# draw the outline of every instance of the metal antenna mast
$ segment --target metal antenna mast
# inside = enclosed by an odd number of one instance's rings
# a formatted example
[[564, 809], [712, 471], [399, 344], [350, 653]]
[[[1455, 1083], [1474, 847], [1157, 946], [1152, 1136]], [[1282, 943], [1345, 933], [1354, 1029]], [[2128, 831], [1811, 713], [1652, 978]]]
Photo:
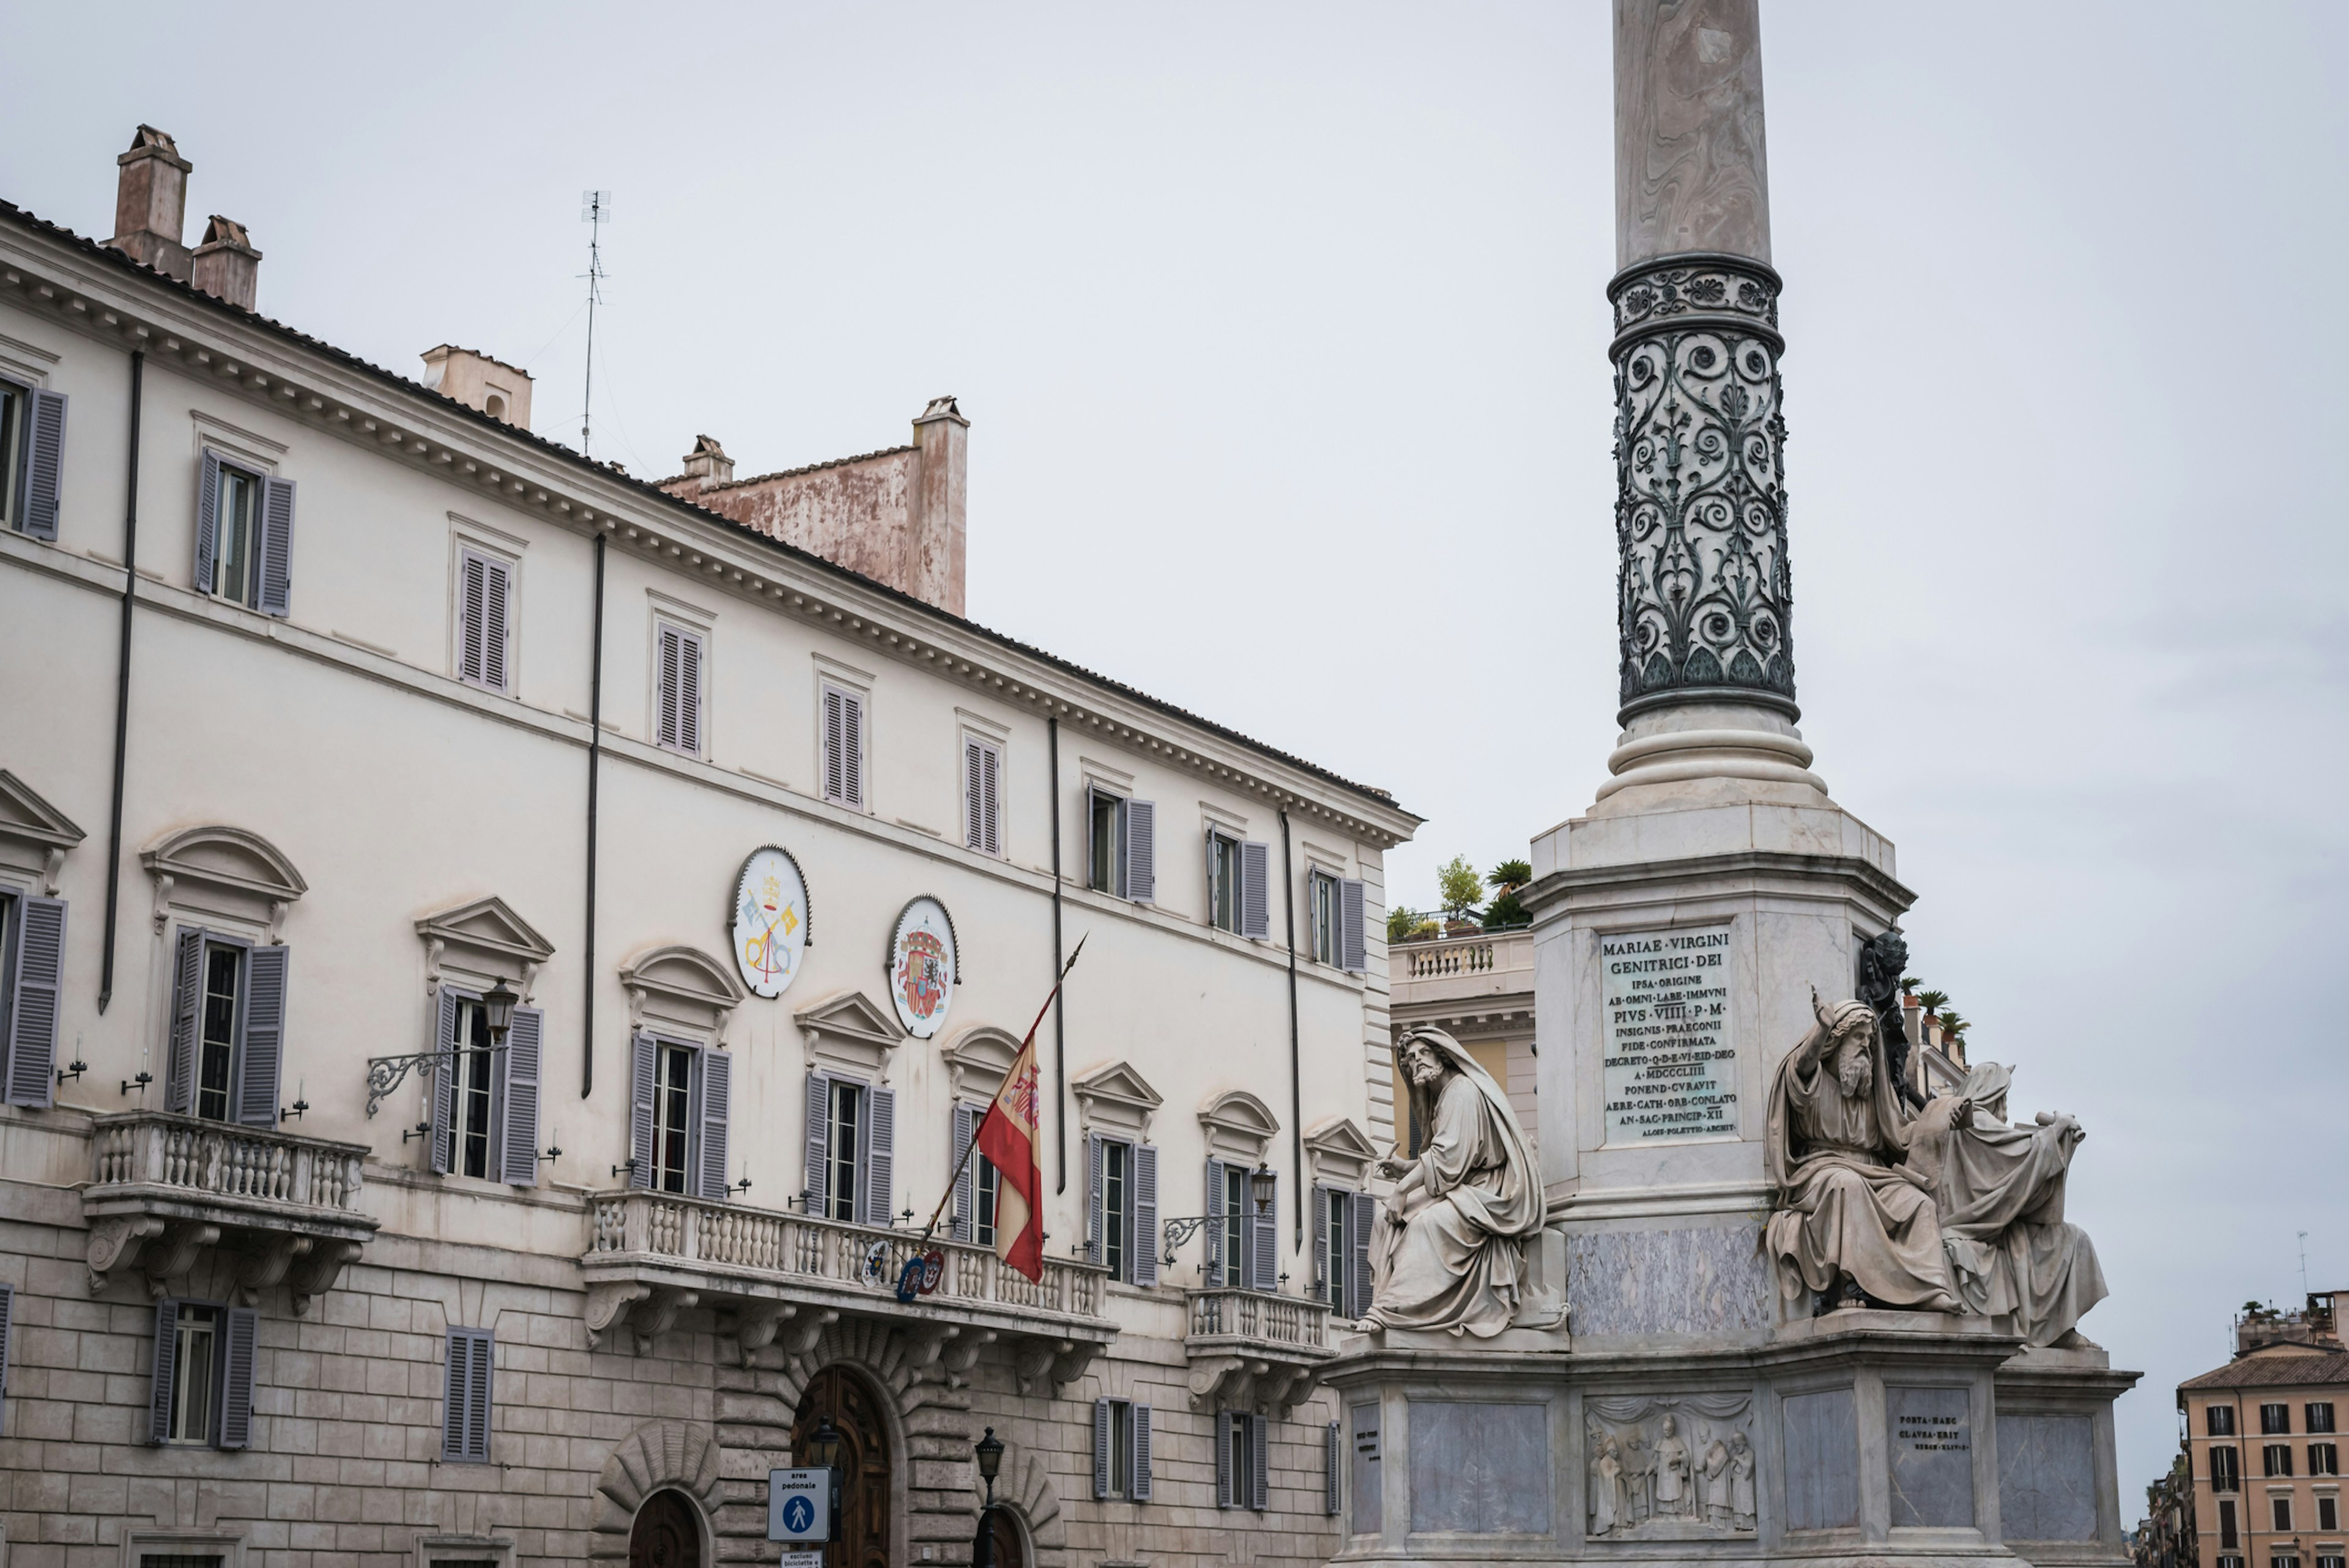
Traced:
[[592, 407], [593, 341], [595, 308], [600, 297], [600, 284], [604, 276], [600, 263], [600, 224], [611, 216], [612, 192], [602, 190], [583, 191], [581, 220], [591, 224], [590, 271], [585, 275], [588, 283], [585, 388], [583, 396], [582, 455], [589, 452]]
[[2297, 1233], [2300, 1258], [2300, 1269], [2302, 1276], [2303, 1295], [2308, 1295], [2308, 1279], [2305, 1252], [2305, 1242], [2309, 1233], [2303, 1230]]

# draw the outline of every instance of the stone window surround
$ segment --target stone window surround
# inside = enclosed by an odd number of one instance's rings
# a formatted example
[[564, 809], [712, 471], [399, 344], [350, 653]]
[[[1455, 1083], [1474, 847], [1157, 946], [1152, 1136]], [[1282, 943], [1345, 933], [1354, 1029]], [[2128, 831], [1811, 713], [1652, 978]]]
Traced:
[[907, 1038], [894, 1014], [853, 987], [793, 1014], [803, 1037], [805, 1062], [808, 1069], [886, 1087], [897, 1047]]
[[413, 923], [425, 954], [425, 988], [428, 997], [436, 997], [444, 979], [468, 990], [486, 990], [500, 980], [512, 981], [522, 994], [523, 1005], [533, 1005], [535, 978], [555, 949], [501, 898], [492, 895], [442, 908]]
[[1150, 1142], [1150, 1124], [1164, 1098], [1127, 1063], [1120, 1059], [1085, 1070], [1070, 1082], [1070, 1090], [1080, 1109], [1080, 1138], [1097, 1132], [1132, 1141]]
[[714, 762], [713, 731], [716, 612], [650, 586], [646, 589], [647, 606], [645, 681], [645, 741], [657, 749], [660, 733], [660, 637], [664, 623], [698, 637], [701, 648], [698, 668], [698, 748], [687, 760]]
[[0, 880], [36, 896], [61, 897], [60, 877], [67, 853], [85, 839], [86, 833], [12, 772], [0, 768]]
[[489, 1560], [496, 1563], [500, 1568], [516, 1568], [516, 1542], [512, 1537], [478, 1534], [419, 1532], [414, 1540], [414, 1568], [431, 1568], [438, 1563]]
[[523, 593], [523, 554], [529, 541], [452, 511], [445, 513], [450, 525], [447, 675], [450, 680], [460, 680], [463, 656], [464, 619], [462, 610], [464, 553], [469, 552], [504, 566], [508, 573], [504, 655], [506, 678], [503, 691], [490, 695], [512, 696], [520, 687], [521, 622]]
[[1266, 1165], [1272, 1142], [1279, 1130], [1278, 1119], [1260, 1099], [1245, 1090], [1232, 1089], [1210, 1096], [1197, 1112], [1208, 1157], [1253, 1168]]
[[1313, 1183], [1348, 1191], [1366, 1190], [1370, 1171], [1378, 1158], [1376, 1147], [1350, 1117], [1340, 1116], [1324, 1120], [1306, 1131], [1304, 1142]]
[[122, 1538], [122, 1568], [138, 1568], [148, 1555], [196, 1555], [219, 1556], [222, 1568], [243, 1568], [246, 1538], [242, 1531], [220, 1529], [133, 1530], [125, 1530]]
[[956, 841], [966, 840], [969, 808], [964, 793], [971, 787], [967, 773], [968, 748], [974, 741], [993, 748], [997, 758], [997, 829], [999, 850], [991, 854], [983, 848], [965, 845], [970, 851], [997, 860], [1009, 860], [1008, 818], [1004, 806], [1010, 793], [1009, 778], [1011, 760], [1010, 728], [1001, 720], [957, 705], [954, 709], [957, 727], [952, 773], [957, 784], [953, 820], [957, 825]]
[[[811, 653], [813, 678], [812, 711], [812, 794], [820, 800], [849, 812], [868, 816], [875, 815], [873, 760], [876, 751], [874, 728], [875, 721], [874, 673], [846, 663], [819, 649]], [[857, 804], [830, 799], [825, 794], [825, 753], [823, 695], [827, 686], [856, 699], [860, 706], [859, 780], [862, 799]], [[958, 759], [953, 772], [958, 788], [961, 770]], [[960, 822], [959, 800], [950, 820]], [[928, 829], [933, 837], [944, 837]]]
[[698, 948], [683, 944], [663, 944], [641, 951], [621, 965], [617, 977], [629, 996], [629, 1028], [632, 1035], [647, 1029], [697, 1044], [725, 1047], [732, 1012], [749, 995], [729, 965]]
[[992, 1103], [1020, 1048], [1020, 1041], [1006, 1030], [990, 1025], [976, 1025], [964, 1029], [957, 1037], [956, 1044], [943, 1054], [950, 1077], [950, 1097], [957, 1100], [982, 1104]]

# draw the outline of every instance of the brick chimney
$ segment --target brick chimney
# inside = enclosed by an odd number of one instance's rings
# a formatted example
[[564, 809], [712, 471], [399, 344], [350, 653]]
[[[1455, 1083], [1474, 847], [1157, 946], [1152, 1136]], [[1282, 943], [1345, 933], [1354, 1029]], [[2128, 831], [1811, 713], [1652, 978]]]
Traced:
[[254, 308], [258, 264], [263, 253], [252, 246], [243, 226], [217, 213], [210, 218], [202, 242], [193, 253], [191, 281], [197, 289], [248, 311]]
[[697, 435], [696, 447], [683, 460], [683, 478], [698, 481], [698, 489], [707, 490], [730, 483], [734, 476], [735, 462], [726, 453], [718, 440], [705, 434]]
[[913, 522], [914, 548], [921, 586], [909, 590], [957, 615], [965, 614], [967, 467], [968, 419], [960, 414], [956, 398], [951, 395], [932, 399], [913, 424], [920, 456]]
[[115, 236], [106, 242], [140, 263], [185, 282], [191, 278], [191, 256], [182, 241], [187, 179], [192, 164], [179, 156], [171, 135], [143, 124], [139, 127], [129, 150], [119, 156], [118, 204]]
[[424, 385], [471, 407], [525, 429], [530, 428], [533, 380], [528, 372], [478, 352], [444, 344], [422, 354], [427, 369]]

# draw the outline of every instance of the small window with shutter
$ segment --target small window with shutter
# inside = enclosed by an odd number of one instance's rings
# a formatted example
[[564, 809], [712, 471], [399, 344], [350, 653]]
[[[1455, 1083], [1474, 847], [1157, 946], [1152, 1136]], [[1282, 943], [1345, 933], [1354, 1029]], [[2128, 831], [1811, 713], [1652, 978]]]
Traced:
[[490, 1460], [490, 1436], [493, 1411], [494, 1336], [491, 1329], [451, 1327], [447, 1331], [443, 1439], [440, 1456], [443, 1462], [487, 1464]]
[[207, 1119], [267, 1127], [277, 1124], [285, 1049], [291, 949], [284, 945], [260, 945], [231, 934], [182, 925], [177, 933], [172, 1000], [169, 1017], [164, 1080], [166, 1109]]
[[1002, 854], [1000, 818], [1001, 751], [998, 743], [967, 733], [963, 738], [964, 820], [967, 847], [994, 857]]
[[250, 1446], [253, 1395], [257, 1351], [257, 1314], [254, 1309], [208, 1302], [167, 1298], [157, 1304], [151, 1366], [150, 1440], [155, 1444], [241, 1449]]
[[865, 809], [866, 700], [864, 695], [827, 682], [820, 686], [821, 779], [824, 799], [860, 810]]
[[890, 1225], [894, 1200], [895, 1090], [846, 1076], [812, 1071], [807, 1079], [804, 1209], [811, 1215], [848, 1224]]
[[459, 678], [466, 684], [501, 694], [509, 692], [512, 616], [512, 563], [473, 549], [460, 549], [457, 588], [455, 655]]
[[655, 738], [659, 748], [690, 757], [699, 758], [704, 752], [705, 686], [707, 651], [704, 634], [665, 621], [657, 622], [655, 642]]
[[0, 888], [0, 1077], [4, 1077], [6, 1103], [44, 1109], [52, 1105], [67, 903]]
[[1151, 1406], [1129, 1400], [1103, 1398], [1094, 1402], [1093, 1436], [1093, 1495], [1097, 1500], [1146, 1502], [1151, 1499]]
[[290, 555], [295, 488], [293, 481], [274, 477], [208, 449], [201, 458], [193, 579], [197, 592], [281, 617], [288, 613], [290, 593]]
[[432, 1168], [439, 1172], [533, 1187], [537, 1182], [540, 1057], [544, 1016], [540, 1009], [516, 1006], [502, 1044], [492, 1039], [486, 1006], [479, 994], [444, 984], [440, 993], [435, 1045], [431, 1148]]
[[67, 400], [65, 396], [6, 378], [0, 378], [0, 524], [28, 537], [53, 542], [57, 536], [61, 462]]

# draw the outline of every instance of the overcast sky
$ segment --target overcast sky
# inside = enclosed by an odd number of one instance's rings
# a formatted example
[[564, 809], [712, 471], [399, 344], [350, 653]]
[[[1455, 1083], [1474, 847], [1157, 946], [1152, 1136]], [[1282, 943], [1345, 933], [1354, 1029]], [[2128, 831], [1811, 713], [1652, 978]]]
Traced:
[[[1217, 6], [1183, 6], [140, 7], [19, 9], [0, 51], [0, 195], [98, 239], [111, 232], [114, 158], [145, 119], [192, 159], [190, 242], [213, 211], [250, 225], [264, 313], [405, 374], [450, 340], [533, 369], [539, 432], [576, 443], [584, 346], [582, 189], [616, 192], [596, 344], [595, 453], [661, 476], [707, 431], [750, 474], [901, 443], [927, 397], [954, 392], [969, 418], [972, 617], [1392, 792], [1428, 825], [1388, 862], [1397, 897], [1432, 903], [1434, 865], [1460, 851], [1487, 868], [1589, 804], [1615, 734], [1607, 282], [1613, 258], [1608, 13], [1602, 4]], [[2331, 5], [2023, 4], [1923, 6], [1764, 1], [1764, 38], [1776, 263], [1785, 277], [1787, 447], [1802, 727], [1838, 800], [1899, 844], [1915, 968], [1975, 1022], [1973, 1055], [2016, 1064], [2015, 1110], [2061, 1107], [2086, 1120], [2069, 1211], [2096, 1239], [2115, 1295], [2083, 1327], [2147, 1379], [2120, 1407], [2124, 1518], [2174, 1449], [2173, 1385], [2225, 1359], [2230, 1306], [2299, 1296], [2301, 1231], [2313, 1285], [2349, 1286], [2349, 1053], [2341, 1022], [2344, 765], [2344, 255], [2349, 8]]]

